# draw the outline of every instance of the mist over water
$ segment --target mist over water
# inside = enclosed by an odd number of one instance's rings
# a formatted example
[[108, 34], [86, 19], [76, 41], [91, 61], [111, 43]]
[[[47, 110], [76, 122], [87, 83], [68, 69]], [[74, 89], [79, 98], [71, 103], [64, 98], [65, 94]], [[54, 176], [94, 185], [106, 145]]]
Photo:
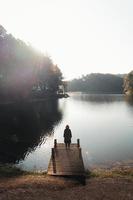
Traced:
[[75, 143], [79, 137], [80, 139], [85, 166], [85, 168], [98, 166], [109, 167], [116, 164], [131, 165], [133, 164], [133, 103], [132, 99], [128, 99], [121, 95], [93, 95], [77, 93], [72, 93], [68, 99], [51, 100], [40, 102], [25, 103], [0, 106], [0, 163], [15, 163], [22, 168], [26, 170], [45, 170], [47, 168], [51, 153], [51, 149], [53, 146], [54, 139], [56, 138], [58, 142], [63, 142], [63, 132], [66, 124], [69, 124], [72, 131], [72, 142]]

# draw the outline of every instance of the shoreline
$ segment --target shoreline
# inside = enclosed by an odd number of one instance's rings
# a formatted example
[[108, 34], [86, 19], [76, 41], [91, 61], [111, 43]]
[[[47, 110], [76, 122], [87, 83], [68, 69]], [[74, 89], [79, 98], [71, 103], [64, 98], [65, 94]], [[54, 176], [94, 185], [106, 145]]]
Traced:
[[50, 95], [49, 96], [35, 97], [30, 97], [26, 99], [20, 99], [17, 101], [8, 101], [0, 102], [0, 105], [8, 105], [12, 104], [27, 103], [38, 102], [42, 102], [47, 100], [58, 99], [63, 98], [67, 98], [70, 96], [66, 93], [64, 94]]
[[[133, 167], [131, 166], [115, 166], [111, 168], [103, 168], [99, 167], [91, 168], [85, 170], [85, 174], [86, 178], [97, 177], [116, 177], [123, 177], [127, 176], [133, 178]], [[10, 177], [25, 176], [30, 175], [35, 176], [33, 175], [45, 176], [43, 175], [48, 176], [46, 170], [42, 171], [27, 171], [23, 170], [20, 168], [14, 165], [8, 164], [0, 164], [0, 177], [6, 178]]]
[[9, 177], [0, 177], [0, 200], [37, 200], [35, 199], [44, 200], [56, 200], [54, 199], [63, 200], [92, 200], [125, 200], [129, 200], [133, 199], [133, 170], [125, 172], [118, 171], [114, 172], [114, 171], [111, 172], [103, 170], [104, 171], [90, 172], [86, 172], [86, 184], [82, 185], [79, 181], [73, 178], [59, 177], [48, 176], [46, 173], [42, 174], [38, 173], [26, 174], [18, 174], [17, 176]]

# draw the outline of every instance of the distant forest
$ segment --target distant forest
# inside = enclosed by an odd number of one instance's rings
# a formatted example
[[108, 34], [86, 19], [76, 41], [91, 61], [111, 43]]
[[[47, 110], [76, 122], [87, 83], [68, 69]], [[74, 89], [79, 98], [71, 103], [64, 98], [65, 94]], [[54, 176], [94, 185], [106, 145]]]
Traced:
[[84, 75], [80, 78], [76, 79], [72, 79], [74, 80], [68, 82], [68, 91], [76, 92], [80, 91], [78, 92], [98, 93], [116, 93], [120, 94], [123, 93], [124, 87], [123, 89], [124, 79], [125, 74], [121, 74], [115, 75], [111, 74], [91, 73], [93, 74], [85, 75], [84, 77]]

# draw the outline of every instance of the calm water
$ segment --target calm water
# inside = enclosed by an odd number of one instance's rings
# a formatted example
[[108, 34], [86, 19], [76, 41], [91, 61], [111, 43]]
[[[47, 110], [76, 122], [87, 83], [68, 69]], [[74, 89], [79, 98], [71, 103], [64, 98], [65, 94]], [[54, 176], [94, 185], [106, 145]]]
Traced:
[[126, 101], [122, 95], [97, 95], [75, 94], [71, 94], [70, 98], [64, 99], [59, 99], [59, 108], [63, 115], [62, 119], [54, 128], [54, 134], [47, 137], [46, 142], [39, 147], [33, 152], [29, 154], [21, 164], [25, 169], [40, 169], [47, 168], [48, 163], [54, 138], [56, 138], [59, 142], [63, 142], [63, 131], [66, 124], [70, 125], [73, 135], [72, 142], [76, 142], [77, 138], [80, 138], [85, 165], [86, 167], [91, 166], [99, 165], [106, 166], [118, 163], [128, 163], [132, 164], [133, 156], [133, 106], [130, 101]]
[[[80, 138], [82, 150], [85, 166], [86, 168], [91, 167], [100, 166], [105, 167], [122, 164], [127, 165], [133, 165], [133, 101], [129, 99], [125, 99], [124, 95], [92, 95], [76, 93], [77, 94], [70, 94], [70, 98], [57, 100], [59, 101], [35, 103], [31, 106], [27, 105], [27, 109], [25, 106], [20, 110], [13, 111], [13, 121], [7, 129], [8, 135], [12, 128], [11, 140], [4, 144], [5, 152], [9, 149], [10, 154], [4, 155], [1, 152], [2, 147], [0, 147], [0, 159], [4, 162], [9, 161], [17, 162], [20, 167], [27, 170], [42, 170], [47, 169], [48, 164], [54, 139], [56, 138], [59, 142], [63, 142], [63, 131], [66, 124], [69, 124], [72, 131], [72, 142], [76, 142], [77, 138]], [[21, 132], [19, 136], [16, 133]], [[4, 157], [8, 158], [6, 161]], [[5, 138], [3, 140], [5, 143]]]

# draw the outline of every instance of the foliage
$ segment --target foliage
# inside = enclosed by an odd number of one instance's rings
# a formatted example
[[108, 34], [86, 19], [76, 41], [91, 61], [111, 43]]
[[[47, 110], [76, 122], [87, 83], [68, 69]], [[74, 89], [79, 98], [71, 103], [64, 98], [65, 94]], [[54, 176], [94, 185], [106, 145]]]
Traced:
[[10, 177], [22, 175], [24, 174], [24, 171], [20, 169], [13, 165], [5, 164], [6, 165], [0, 164], [0, 177]]
[[38, 76], [39, 80], [39, 86], [43, 92], [44, 91], [46, 93], [52, 93], [57, 92], [59, 88], [58, 88], [62, 81], [62, 74], [60, 70], [57, 65], [53, 65], [52, 61], [51, 59], [47, 57], [43, 57], [43, 62], [41, 63], [43, 63], [40, 69], [39, 70]]
[[129, 95], [133, 95], [133, 71], [130, 72], [130, 73], [125, 76], [124, 81], [124, 92]]
[[75, 79], [69, 82], [68, 85], [68, 90], [71, 91], [79, 91], [83, 92], [98, 93], [122, 93], [123, 91], [123, 79], [122, 77], [110, 74], [103, 74], [97, 73], [93, 73], [82, 77], [78, 79]]
[[60, 70], [57, 66], [53, 64], [52, 60], [48, 57], [45, 56], [41, 53], [33, 49], [33, 48], [22, 41], [13, 37], [11, 34], [7, 34], [6, 29], [5, 31], [4, 27], [0, 26], [0, 97], [4, 99], [12, 100], [12, 99], [16, 100], [18, 99], [27, 98], [30, 94], [34, 84], [34, 86], [40, 86], [41, 91], [43, 87], [43, 92], [46, 92], [46, 89], [54, 93], [58, 92], [58, 87], [62, 80], [62, 75]]

